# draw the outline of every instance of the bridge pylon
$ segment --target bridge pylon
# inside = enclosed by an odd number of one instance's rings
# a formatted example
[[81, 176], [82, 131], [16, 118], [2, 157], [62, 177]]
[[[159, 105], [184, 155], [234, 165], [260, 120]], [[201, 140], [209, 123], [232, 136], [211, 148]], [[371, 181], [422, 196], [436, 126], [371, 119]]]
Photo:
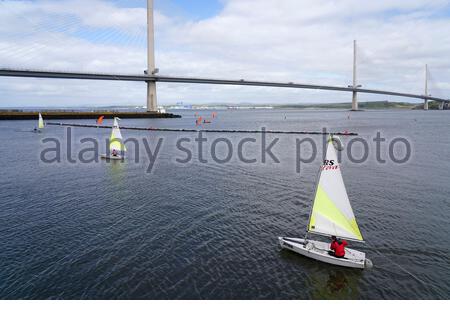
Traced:
[[[353, 81], [352, 88], [355, 89], [359, 87], [357, 84], [357, 49], [356, 40], [354, 40], [353, 43]], [[358, 111], [358, 108], [357, 91], [355, 90], [353, 91], [352, 92], [352, 111]]]
[[[147, 74], [151, 75], [156, 74], [158, 70], [155, 67], [155, 62], [154, 39], [154, 28], [153, 5], [153, 0], [147, 0]], [[147, 111], [157, 111], [157, 102], [156, 81], [146, 81], [147, 85]]]

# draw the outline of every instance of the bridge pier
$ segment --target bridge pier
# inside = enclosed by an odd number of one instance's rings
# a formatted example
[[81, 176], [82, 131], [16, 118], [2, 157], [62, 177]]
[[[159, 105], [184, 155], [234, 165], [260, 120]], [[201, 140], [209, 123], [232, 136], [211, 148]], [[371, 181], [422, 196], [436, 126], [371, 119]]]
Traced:
[[147, 81], [147, 111], [157, 111], [157, 99], [156, 86], [156, 82], [154, 81]]
[[[154, 75], [157, 71], [155, 68], [155, 63], [154, 40], [154, 29], [153, 6], [153, 0], [147, 0], [147, 65], [147, 73], [150, 75]], [[156, 81], [146, 81], [147, 85], [147, 111], [157, 111], [157, 102]]]
[[352, 111], [358, 111], [358, 104], [357, 97], [357, 93], [358, 92], [354, 91], [352, 93]]
[[[426, 63], [425, 68], [425, 97], [428, 97], [428, 66]], [[429, 99], [425, 99], [424, 102], [424, 110], [428, 110], [429, 109], [428, 100]]]

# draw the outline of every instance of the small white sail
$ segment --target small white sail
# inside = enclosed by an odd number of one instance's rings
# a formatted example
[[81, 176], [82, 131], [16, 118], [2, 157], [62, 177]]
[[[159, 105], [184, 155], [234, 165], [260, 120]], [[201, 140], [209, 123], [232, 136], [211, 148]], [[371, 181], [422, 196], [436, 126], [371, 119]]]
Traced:
[[308, 227], [308, 232], [326, 235], [331, 235], [352, 240], [364, 241], [356, 221], [343, 180], [332, 137], [330, 137], [327, 144], [327, 150], [325, 159], [321, 167], [312, 210]]
[[123, 139], [120, 130], [118, 122], [119, 118], [115, 117], [114, 120], [112, 131], [110, 138], [110, 144], [109, 146], [111, 154], [112, 153], [114, 149], [116, 152], [125, 152], [126, 150], [125, 146], [123, 143]]
[[40, 129], [44, 128], [44, 123], [43, 118], [41, 114], [42, 113], [39, 113], [38, 128]]

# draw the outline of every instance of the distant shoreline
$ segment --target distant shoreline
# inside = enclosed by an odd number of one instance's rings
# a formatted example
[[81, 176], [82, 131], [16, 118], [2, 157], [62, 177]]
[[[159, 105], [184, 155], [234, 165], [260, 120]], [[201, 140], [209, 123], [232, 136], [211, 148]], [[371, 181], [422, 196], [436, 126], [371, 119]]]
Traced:
[[[350, 110], [352, 107], [351, 102], [345, 102], [343, 103], [301, 103], [279, 104], [268, 103], [264, 104], [238, 103], [234, 104], [226, 103], [215, 103], [195, 104], [189, 105], [189, 108], [184, 108], [179, 106], [169, 105], [163, 106], [167, 109], [188, 110], [215, 109], [213, 108], [222, 109], [285, 109], [308, 110], [331, 109]], [[386, 101], [371, 101], [369, 102], [359, 102], [358, 106], [360, 110], [375, 110], [392, 109], [415, 110], [423, 109], [423, 103], [392, 102]], [[430, 100], [429, 105], [430, 110], [439, 109], [439, 103]]]
[[[0, 108], [0, 119], [4, 119], [9, 116], [25, 119], [29, 113], [33, 119], [39, 111], [43, 114], [47, 114], [50, 119], [66, 119], [69, 113], [80, 118], [93, 118], [104, 114], [107, 118], [110, 114], [119, 114], [123, 117], [150, 118], [169, 118], [177, 117], [169, 113], [165, 115], [158, 113], [155, 115], [149, 114], [143, 106], [104, 106], [100, 107], [90, 106], [77, 107], [35, 107], [13, 108]], [[260, 103], [256, 104], [248, 103], [212, 103], [181, 105], [169, 104], [160, 105], [168, 111], [176, 112], [183, 111], [220, 110], [290, 110], [323, 110], [328, 109], [347, 110], [351, 110], [352, 106], [350, 102], [345, 102], [341, 103], [294, 103], [286, 104]], [[384, 101], [371, 101], [367, 102], [358, 102], [359, 110], [423, 110], [423, 103], [394, 102]], [[439, 110], [439, 103], [433, 101], [429, 101], [429, 110]], [[443, 109], [446, 111], [449, 107]]]

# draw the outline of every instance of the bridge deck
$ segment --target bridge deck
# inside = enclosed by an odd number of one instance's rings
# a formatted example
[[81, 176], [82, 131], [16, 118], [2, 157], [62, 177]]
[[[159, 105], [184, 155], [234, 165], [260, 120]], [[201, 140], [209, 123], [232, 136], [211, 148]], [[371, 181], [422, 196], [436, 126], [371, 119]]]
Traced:
[[15, 77], [53, 78], [62, 79], [108, 80], [117, 81], [152, 81], [161, 82], [184, 83], [194, 83], [203, 84], [259, 86], [274, 87], [307, 89], [356, 92], [382, 95], [399, 96], [424, 100], [426, 99], [441, 102], [449, 102], [450, 98], [443, 98], [399, 92], [361, 88], [311, 84], [306, 84], [290, 82], [285, 83], [281, 82], [251, 81], [242, 79], [237, 80], [205, 78], [187, 77], [181, 77], [148, 75], [116, 74], [88, 73], [66, 72], [41, 71], [35, 70], [26, 70], [0, 69], [0, 76]]

